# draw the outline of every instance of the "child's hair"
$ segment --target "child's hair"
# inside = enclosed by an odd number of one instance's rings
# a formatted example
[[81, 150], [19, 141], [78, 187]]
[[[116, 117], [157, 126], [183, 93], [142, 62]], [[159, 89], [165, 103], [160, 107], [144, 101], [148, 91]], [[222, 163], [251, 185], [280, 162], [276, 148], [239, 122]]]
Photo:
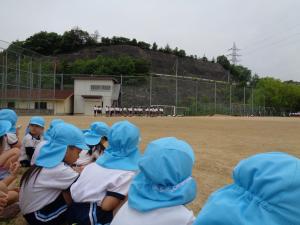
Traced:
[[38, 176], [43, 168], [43, 167], [35, 165], [34, 165], [28, 169], [23, 175], [20, 182], [20, 186], [24, 185], [22, 184], [26, 185], [32, 176], [36, 174], [36, 176], [34, 182], [35, 182]]
[[0, 152], [1, 154], [4, 148], [4, 143], [5, 137], [4, 139], [5, 135], [4, 135], [0, 137]]

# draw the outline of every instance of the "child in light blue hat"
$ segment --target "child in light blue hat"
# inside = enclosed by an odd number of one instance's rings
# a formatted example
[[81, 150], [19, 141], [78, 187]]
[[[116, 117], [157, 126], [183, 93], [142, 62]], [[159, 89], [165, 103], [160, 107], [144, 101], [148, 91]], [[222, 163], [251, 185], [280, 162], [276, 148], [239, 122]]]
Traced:
[[18, 117], [14, 110], [8, 109], [4, 109], [0, 110], [0, 120], [6, 120], [10, 122], [11, 123], [11, 127], [7, 134], [6, 135], [6, 140], [4, 148], [6, 148], [3, 150], [9, 150], [12, 148], [19, 148], [21, 147], [21, 143], [19, 140], [18, 136], [19, 132], [19, 128], [16, 127], [16, 122], [17, 124]]
[[81, 150], [87, 150], [89, 149], [85, 142], [83, 133], [79, 128], [67, 123], [60, 123], [53, 128], [51, 139], [42, 147], [36, 160], [36, 164], [26, 171], [21, 180], [20, 197], [20, 206], [23, 216], [30, 225], [43, 224], [49, 224], [54, 225], [63, 224], [65, 220], [65, 216], [67, 209], [67, 204], [70, 204], [70, 199], [69, 189], [72, 184], [77, 179], [79, 175], [71, 166], [78, 158]]
[[[40, 150], [43, 146], [44, 145], [49, 141], [50, 141], [53, 134], [53, 128], [57, 125], [65, 122], [61, 119], [53, 119], [50, 123], [49, 127], [45, 133], [44, 134], [44, 140], [43, 140], [36, 146], [30, 162], [31, 166], [35, 164], [37, 156], [39, 155]], [[86, 151], [81, 151], [84, 152]]]
[[139, 163], [140, 173], [134, 178], [129, 191], [128, 198], [128, 203], [125, 203], [118, 212], [111, 224], [112, 225], [173, 225], [177, 224], [184, 225], [191, 225], [195, 219], [193, 213], [184, 206], [194, 200], [196, 196], [197, 186], [195, 181], [192, 177], [192, 170], [195, 158], [191, 146], [185, 142], [172, 137], [167, 137], [156, 140], [150, 143], [147, 147], [143, 157]]
[[86, 166], [83, 170], [80, 177], [71, 187], [71, 194], [74, 201], [69, 210], [68, 219], [69, 224], [110, 224], [113, 217], [113, 211], [120, 206], [121, 202], [126, 198], [132, 178], [136, 173], [138, 169], [138, 161], [140, 158], [140, 154], [138, 146], [140, 137], [140, 131], [135, 125], [127, 121], [122, 121], [114, 124], [111, 128], [108, 134], [108, 146], [101, 157], [99, 157], [97, 161]]
[[205, 205], [202, 209], [194, 225], [258, 225], [300, 225], [300, 159], [284, 153], [276, 152], [255, 155], [241, 161], [233, 171], [233, 177], [234, 183], [218, 190], [211, 195]]
[[81, 152], [80, 156], [76, 163], [76, 166], [85, 166], [92, 162], [96, 161], [99, 157], [101, 155], [104, 153], [105, 147], [107, 140], [108, 133], [110, 129], [108, 125], [106, 123], [102, 122], [94, 122], [90, 125], [90, 129], [84, 131], [85, 140], [86, 144], [91, 148], [88, 152]]
[[9, 189], [8, 187], [17, 179], [17, 175], [19, 170], [19, 164], [16, 160], [18, 157], [20, 152], [18, 148], [13, 148], [8, 151], [5, 151], [5, 144], [7, 141], [7, 135], [11, 130], [12, 125], [9, 121], [5, 120], [0, 120], [0, 188], [2, 193], [0, 198], [4, 197], [6, 204], [2, 206], [2, 210], [0, 210], [1, 211], [3, 211], [5, 207], [14, 203], [18, 201], [19, 194], [18, 193], [15, 189]]
[[45, 125], [45, 121], [43, 117], [37, 116], [35, 116], [30, 119], [28, 129], [29, 127], [29, 131], [24, 137], [22, 143], [20, 159], [19, 158], [20, 164], [24, 167], [28, 167], [30, 166], [30, 162], [34, 153], [35, 149], [39, 143], [43, 142], [43, 133]]
[[49, 127], [45, 133], [44, 134], [44, 139], [46, 140], [50, 140], [51, 138], [53, 129], [57, 124], [64, 123], [64, 120], [60, 119], [53, 119], [50, 123]]

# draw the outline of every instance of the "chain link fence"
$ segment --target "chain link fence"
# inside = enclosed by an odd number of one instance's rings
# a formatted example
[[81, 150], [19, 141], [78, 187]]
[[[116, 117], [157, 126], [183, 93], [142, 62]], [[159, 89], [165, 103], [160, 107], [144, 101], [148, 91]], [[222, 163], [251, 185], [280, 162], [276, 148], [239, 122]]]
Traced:
[[[121, 85], [119, 100], [118, 105], [124, 107], [153, 107], [151, 106], [163, 107], [166, 114], [175, 115], [188, 115], [192, 116], [201, 115], [211, 115], [218, 114], [240, 116], [271, 116], [278, 115], [272, 107], [268, 107], [256, 104], [255, 98], [256, 92], [251, 88], [247, 87], [243, 87], [223, 81], [215, 81], [201, 78], [193, 77], [158, 74], [150, 74], [146, 76], [113, 76]], [[11, 44], [0, 40], [0, 108], [10, 107], [21, 113], [35, 113], [52, 114], [55, 112], [44, 104], [47, 101], [54, 101], [59, 97], [58, 93], [66, 89], [73, 91], [73, 80], [74, 74], [56, 74], [56, 59], [51, 57], [47, 57]]]
[[37, 110], [44, 114], [52, 114], [53, 112], [45, 108], [42, 102], [46, 100], [54, 100], [56, 96], [55, 91], [55, 62], [54, 58], [44, 56], [9, 43], [4, 41], [0, 41], [0, 84], [1, 88], [0, 97], [0, 108], [13, 108], [22, 113], [36, 113]]

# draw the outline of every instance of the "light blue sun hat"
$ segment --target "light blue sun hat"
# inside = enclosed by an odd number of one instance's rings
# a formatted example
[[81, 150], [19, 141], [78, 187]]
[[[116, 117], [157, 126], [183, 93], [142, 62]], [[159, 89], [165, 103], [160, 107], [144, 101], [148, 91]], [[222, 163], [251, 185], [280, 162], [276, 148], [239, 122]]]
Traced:
[[90, 129], [84, 131], [85, 140], [86, 144], [91, 145], [96, 145], [100, 143], [101, 139], [103, 136], [107, 137], [110, 129], [108, 125], [106, 123], [102, 122], [94, 122], [90, 125]]
[[193, 150], [189, 144], [183, 141], [173, 137], [165, 137], [151, 142], [147, 147], [144, 155], [139, 162], [140, 173], [134, 178], [130, 188], [128, 201], [129, 207], [141, 212], [145, 212], [157, 209], [162, 208], [180, 205], [184, 205], [192, 201], [196, 197], [197, 187], [195, 180], [192, 177], [192, 170], [195, 159]]
[[53, 119], [50, 123], [49, 127], [45, 133], [44, 135], [44, 139], [46, 140], [50, 140], [52, 135], [53, 128], [57, 125], [61, 123], [64, 123], [64, 120], [60, 119]]
[[47, 168], [52, 168], [56, 166], [63, 161], [67, 150], [68, 146], [74, 146], [80, 149], [85, 150], [89, 150], [89, 147], [85, 144], [84, 135], [80, 129], [71, 124], [65, 123], [58, 123], [53, 129], [52, 137], [41, 149], [36, 161], [36, 165]]
[[12, 125], [11, 124], [8, 120], [0, 120], [0, 137], [1, 137], [7, 134], [10, 130]]
[[11, 133], [15, 133], [16, 131], [16, 125], [18, 118], [18, 117], [14, 110], [8, 109], [3, 109], [1, 110], [0, 111], [0, 120], [7, 120], [11, 123], [11, 127], [9, 131]]
[[138, 146], [139, 142], [140, 132], [138, 128], [133, 124], [127, 121], [121, 121], [114, 124], [111, 128], [108, 134], [108, 142], [109, 144], [104, 153], [101, 157], [99, 157], [96, 163], [103, 167], [111, 169], [118, 169], [123, 170], [134, 171], [138, 169], [138, 162], [141, 155]]
[[43, 117], [38, 116], [35, 116], [31, 117], [31, 118], [29, 122], [29, 125], [37, 125], [44, 128], [45, 124], [45, 121]]
[[246, 159], [241, 161], [233, 171], [233, 175], [234, 183], [218, 190], [211, 195], [199, 214], [197, 219], [194, 225], [234, 225], [238, 224], [249, 225], [285, 225], [289, 224], [293, 225], [300, 224], [300, 160], [297, 158], [285, 153], [275, 152], [255, 155]]

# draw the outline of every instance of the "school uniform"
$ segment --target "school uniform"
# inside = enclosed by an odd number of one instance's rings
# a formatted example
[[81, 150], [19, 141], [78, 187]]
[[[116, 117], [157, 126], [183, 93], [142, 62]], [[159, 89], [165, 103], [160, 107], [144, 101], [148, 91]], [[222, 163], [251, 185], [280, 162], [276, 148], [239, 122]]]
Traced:
[[8, 141], [4, 142], [4, 151], [10, 150], [12, 147], [13, 146], [18, 143], [18, 139], [19, 140], [16, 134], [14, 133], [7, 133], [6, 136], [7, 137], [6, 140]]
[[102, 224], [110, 224], [113, 218], [113, 211], [104, 211], [101, 207], [101, 203], [106, 196], [111, 196], [123, 201], [128, 193], [131, 181], [138, 168], [137, 164], [140, 157], [140, 153], [137, 146], [139, 141], [139, 129], [127, 121], [122, 121], [114, 124], [111, 128], [108, 134], [108, 138], [109, 146], [101, 157], [94, 163], [92, 163], [85, 167], [77, 181], [71, 186], [71, 194], [74, 202], [70, 207], [68, 214], [68, 220], [69, 224], [91, 225]]
[[[18, 143], [18, 138], [16, 134], [14, 133], [7, 133], [6, 136], [6, 141], [4, 141], [4, 151], [9, 151], [12, 147], [14, 145]], [[9, 170], [5, 168], [0, 166], [0, 180], [2, 180], [9, 176], [10, 174]]]
[[102, 109], [103, 111], [102, 107], [98, 107], [98, 114], [101, 115], [102, 115]]
[[28, 133], [28, 134], [24, 136], [20, 150], [20, 156], [19, 160], [21, 164], [28, 166], [30, 165], [30, 162], [34, 153], [35, 150], [38, 144], [43, 141], [43, 136], [33, 137], [31, 133]]
[[48, 141], [46, 140], [42, 140], [36, 147], [32, 156], [30, 163], [32, 165], [34, 165], [39, 154], [42, 147], [46, 144], [47, 144]]
[[98, 115], [97, 114], [97, 111], [98, 109], [95, 105], [93, 108], [94, 116]]
[[193, 201], [196, 196], [197, 188], [195, 180], [191, 177], [192, 169], [195, 158], [192, 148], [185, 142], [172, 137], [167, 138], [162, 138], [154, 141], [149, 144], [146, 149], [144, 155], [139, 162], [139, 174], [133, 179], [128, 196], [128, 203], [124, 204], [118, 212], [110, 225], [193, 225], [194, 219], [193, 212], [187, 209], [185, 205]]
[[181, 206], [175, 206], [166, 208], [162, 208], [158, 209], [148, 212], [142, 213], [129, 207], [128, 202], [126, 202], [120, 209], [110, 225], [178, 225], [192, 225], [195, 219], [193, 212], [189, 210], [185, 207], [180, 205]]
[[26, 186], [21, 187], [20, 194], [20, 205], [21, 211], [27, 221], [31, 224], [38, 224], [42, 222], [44, 224], [48, 222], [51, 224], [59, 224], [59, 220], [65, 217], [65, 214], [67, 210], [67, 206], [62, 196], [62, 191], [66, 190], [75, 182], [79, 175], [78, 173], [74, 171], [71, 167], [67, 165], [62, 162], [57, 166], [53, 168], [43, 168], [38, 176], [33, 176], [28, 182]]
[[[132, 179], [136, 172], [130, 171], [119, 170], [113, 169], [109, 169], [105, 168], [95, 162], [86, 166], [82, 172], [78, 180], [73, 184], [71, 188], [71, 192], [72, 198], [74, 202], [70, 208], [69, 218], [73, 218], [73, 223], [83, 224], [89, 224], [93, 225], [100, 224], [105, 224], [110, 223], [113, 217], [113, 211], [106, 212], [101, 209], [101, 203], [103, 199], [107, 196], [112, 196], [117, 198], [121, 200], [124, 200], [128, 192], [130, 185]], [[91, 217], [91, 212], [94, 217]]]
[[23, 216], [30, 225], [58, 225], [64, 223], [66, 217], [67, 205], [63, 197], [62, 193], [70, 188], [71, 185], [75, 182], [79, 175], [79, 174], [68, 165], [63, 162], [67, 151], [68, 146], [74, 146], [80, 149], [88, 149], [84, 141], [84, 137], [82, 131], [70, 124], [64, 123], [60, 123], [53, 128], [52, 136], [50, 141], [43, 145], [37, 158], [35, 164], [41, 168], [40, 172], [32, 175], [27, 182], [22, 182], [20, 190], [20, 206]]
[[110, 129], [108, 125], [106, 123], [102, 122], [92, 122], [89, 129], [84, 130], [84, 134], [85, 142], [90, 148], [90, 152], [86, 151], [82, 151], [79, 156], [79, 159], [74, 163], [78, 166], [85, 166], [97, 159], [100, 155], [100, 147], [99, 145], [103, 136], [107, 137], [108, 133]]

